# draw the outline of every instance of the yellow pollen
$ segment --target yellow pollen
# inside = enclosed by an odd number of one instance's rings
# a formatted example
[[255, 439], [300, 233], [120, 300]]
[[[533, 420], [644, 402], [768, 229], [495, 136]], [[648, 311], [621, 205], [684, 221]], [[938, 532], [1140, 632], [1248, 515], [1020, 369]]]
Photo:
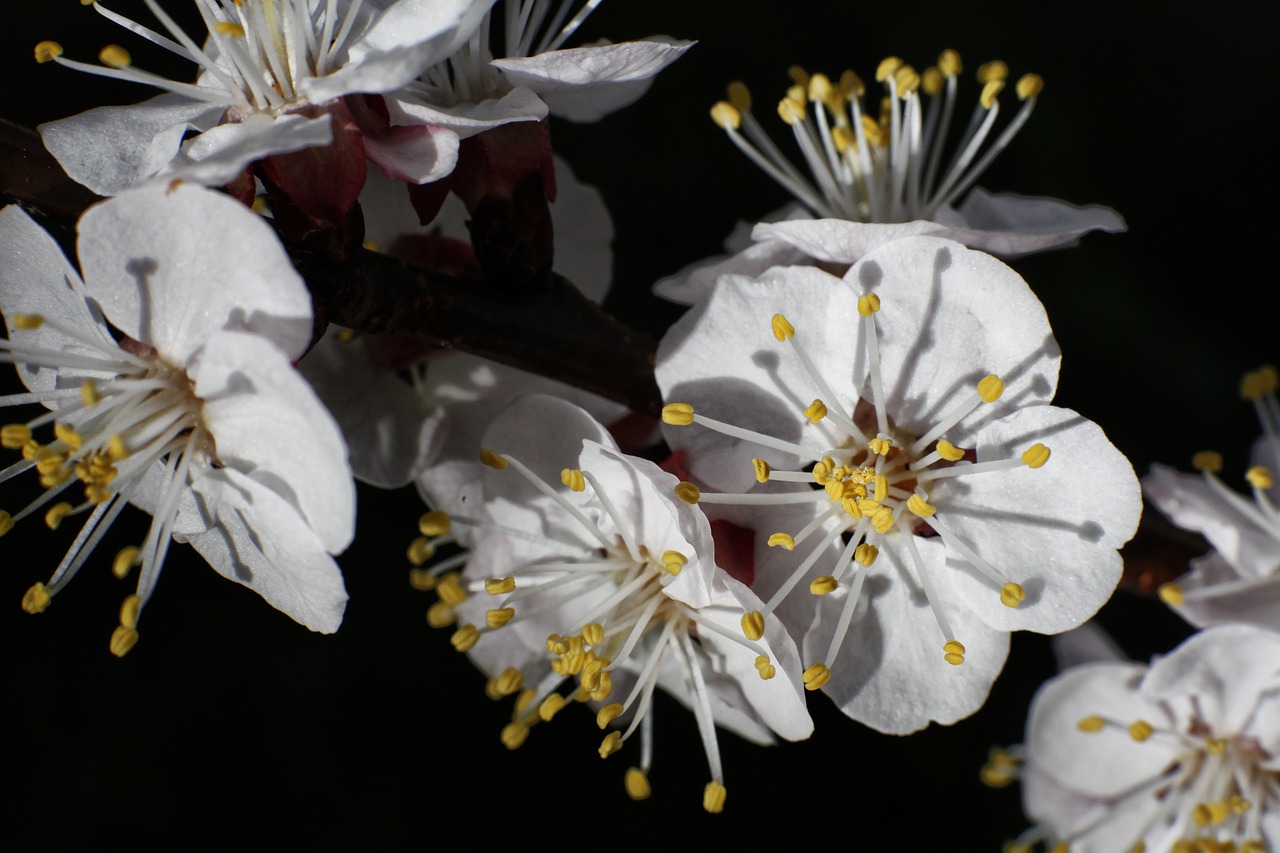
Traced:
[[772, 664], [768, 656], [764, 655], [760, 655], [756, 657], [754, 664], [762, 679], [767, 680], [772, 679], [776, 674], [776, 669]]
[[459, 652], [465, 652], [473, 648], [480, 636], [480, 631], [473, 625], [469, 624], [461, 627], [450, 638], [451, 645]]
[[741, 627], [745, 636], [750, 640], [755, 641], [759, 640], [763, 636], [764, 630], [764, 615], [759, 611], [749, 611], [741, 617]]
[[501, 696], [505, 696], [513, 694], [521, 690], [523, 686], [523, 676], [519, 671], [513, 667], [507, 667], [498, 677], [495, 682], [497, 690]]
[[141, 549], [135, 546], [127, 546], [119, 551], [113, 560], [112, 569], [113, 575], [119, 579], [126, 578], [132, 567], [140, 563]]
[[783, 122], [789, 125], [793, 125], [804, 121], [806, 110], [803, 102], [798, 102], [790, 97], [786, 97], [779, 101], [778, 108], [778, 113]]
[[977, 386], [977, 392], [984, 403], [992, 403], [999, 399], [1003, 393], [1005, 384], [1001, 378], [994, 374], [989, 374], [980, 381]]
[[810, 77], [806, 88], [809, 100], [822, 103], [828, 103], [833, 91], [833, 87], [829, 78], [824, 74], [819, 72], [814, 74]]
[[723, 130], [737, 130], [741, 124], [741, 112], [732, 104], [725, 101], [719, 101], [711, 107], [710, 115], [713, 122]]
[[922, 518], [928, 518], [936, 513], [936, 507], [929, 504], [922, 498], [918, 495], [912, 495], [907, 502], [907, 508], [916, 515]]
[[25, 443], [22, 447], [22, 454], [25, 461], [35, 461], [39, 456], [40, 452], [44, 449], [38, 442], [32, 440]]
[[952, 444], [944, 440], [938, 440], [936, 448], [937, 452], [942, 459], [952, 462], [958, 461], [963, 458], [964, 451], [956, 447]]
[[419, 521], [419, 531], [423, 536], [434, 537], [445, 535], [451, 530], [451, 522], [448, 513], [441, 510], [436, 510], [424, 514]]
[[34, 57], [37, 63], [43, 64], [53, 60], [56, 57], [62, 55], [64, 49], [57, 41], [45, 40], [38, 43], [34, 49]]
[[1002, 587], [999, 598], [1002, 604], [1011, 608], [1016, 608], [1021, 602], [1025, 600], [1026, 594], [1023, 588], [1018, 583], [1008, 582]]
[[814, 691], [818, 690], [826, 684], [830, 678], [830, 670], [824, 663], [814, 663], [804, 670], [802, 674], [802, 679], [805, 689], [810, 691]]
[[647, 799], [651, 793], [651, 789], [645, 773], [640, 768], [632, 767], [626, 773], [624, 779], [625, 790], [632, 800], [639, 801]]
[[137, 643], [139, 636], [135, 629], [121, 625], [115, 628], [109, 642], [110, 652], [117, 657], [124, 657]]
[[71, 513], [73, 508], [71, 504], [67, 502], [60, 502], [49, 509], [45, 514], [44, 519], [47, 526], [52, 530], [56, 530], [64, 518]]
[[875, 74], [875, 78], [877, 82], [883, 82], [891, 76], [904, 64], [902, 60], [895, 56], [891, 56], [882, 60], [877, 67]]
[[22, 607], [24, 611], [30, 614], [42, 613], [51, 604], [52, 596], [49, 590], [43, 583], [38, 582], [27, 590], [22, 599]]
[[990, 788], [1002, 788], [1007, 786], [1018, 778], [1019, 759], [1007, 751], [998, 747], [993, 747], [989, 752], [988, 762], [982, 769], [980, 773], [981, 781]]
[[839, 86], [841, 95], [846, 101], [855, 98], [861, 98], [865, 93], [865, 85], [859, 76], [851, 70], [846, 70], [841, 75], [839, 82]]
[[55, 423], [54, 430], [56, 437], [61, 441], [69, 446], [73, 450], [78, 450], [83, 444], [83, 437], [71, 427], [63, 423]]
[[930, 67], [925, 70], [921, 77], [921, 88], [930, 96], [936, 95], [941, 92], [945, 84], [945, 78], [941, 71], [935, 67]]
[[1223, 466], [1223, 460], [1221, 454], [1215, 451], [1202, 451], [1195, 454], [1192, 459], [1192, 465], [1198, 470], [1209, 473], [1217, 473], [1221, 471]]
[[101, 398], [98, 392], [96, 384], [92, 379], [85, 379], [81, 385], [81, 397], [83, 402], [86, 407], [91, 407], [97, 404]]
[[121, 69], [131, 66], [131, 57], [128, 51], [118, 45], [111, 44], [104, 47], [99, 53], [99, 60], [105, 65], [112, 68]]
[[791, 535], [784, 532], [779, 532], [771, 535], [766, 543], [771, 547], [781, 547], [787, 550], [793, 550], [795, 546], [794, 538]]
[[578, 469], [563, 468], [561, 472], [561, 483], [574, 492], [581, 492], [585, 490], [586, 484], [584, 475], [582, 471]]
[[581, 636], [584, 643], [590, 646], [596, 646], [602, 643], [604, 638], [604, 629], [602, 625], [598, 623], [591, 623], [586, 625], [582, 629]]
[[1245, 475], [1246, 479], [1254, 488], [1262, 490], [1270, 489], [1273, 485], [1273, 480], [1271, 472], [1268, 468], [1261, 466], [1255, 466], [1248, 469]]
[[822, 576], [812, 581], [810, 585], [810, 592], [814, 595], [819, 596], [828, 594], [838, 588], [838, 581], [832, 576]]
[[1007, 79], [1008, 75], [1008, 66], [1002, 61], [997, 60], [981, 64], [976, 73], [978, 81], [984, 84], [993, 81], [1003, 81]]
[[1128, 732], [1133, 739], [1138, 742], [1145, 742], [1154, 732], [1154, 728], [1148, 723], [1142, 720], [1137, 720], [1128, 727]]
[[6, 449], [15, 450], [23, 448], [33, 438], [30, 428], [22, 424], [9, 424], [0, 428], [0, 445]]
[[545, 698], [539, 705], [538, 712], [540, 719], [545, 722], [550, 722], [554, 717], [566, 704], [564, 697], [557, 693], [553, 693]]
[[895, 521], [893, 511], [886, 507], [882, 507], [871, 516], [871, 522], [873, 527], [880, 533], [886, 533], [892, 528]]
[[409, 581], [411, 586], [415, 589], [421, 591], [429, 591], [435, 588], [435, 576], [428, 570], [416, 568], [409, 571]]
[[430, 627], [438, 629], [443, 628], [454, 622], [455, 618], [455, 614], [453, 608], [444, 602], [436, 602], [426, 611], [426, 620]]
[[871, 316], [879, 311], [881, 306], [881, 301], [877, 294], [871, 293], [859, 297], [857, 304], [857, 309], [860, 316], [865, 317]]
[[856, 133], [848, 127], [842, 126], [837, 126], [831, 130], [831, 138], [835, 145], [838, 152], [842, 154], [850, 149], [855, 147], [857, 143]]
[[122, 626], [129, 629], [136, 629], [137, 624], [142, 604], [141, 596], [135, 594], [127, 597], [122, 604], [119, 615], [119, 619]]
[[1016, 83], [1015, 91], [1019, 99], [1023, 101], [1035, 98], [1041, 93], [1044, 83], [1042, 78], [1037, 74], [1029, 73], [1023, 75]]
[[215, 23], [215, 30], [220, 34], [239, 38], [244, 37], [245, 32], [242, 26], [233, 22], [225, 21], [219, 21]]
[[865, 542], [857, 546], [854, 553], [854, 561], [865, 567], [870, 567], [877, 559], [879, 551], [875, 546]]
[[1240, 390], [1241, 396], [1250, 400], [1256, 400], [1268, 394], [1275, 392], [1280, 385], [1280, 373], [1272, 365], [1265, 365], [1254, 371], [1246, 373], [1242, 379]]
[[612, 678], [610, 672], [606, 670], [599, 673], [597, 679], [597, 684], [595, 689], [589, 692], [589, 698], [595, 701], [601, 702], [608, 698], [612, 691]]
[[951, 665], [958, 665], [964, 662], [965, 648], [960, 642], [954, 640], [950, 640], [943, 644], [944, 660]]
[[[834, 501], [842, 500], [846, 495], [844, 482], [836, 477], [832, 477], [826, 484], [824, 489], [829, 498]], [[856, 496], [851, 494], [850, 496]]]
[[842, 508], [851, 518], [856, 519], [861, 518], [863, 514], [858, 504], [858, 499], [855, 497], [843, 497], [840, 502]]
[[486, 611], [485, 620], [488, 628], [495, 629], [505, 626], [515, 615], [515, 609], [507, 606], [506, 608], [492, 609]]
[[887, 455], [893, 445], [892, 440], [887, 438], [878, 437], [870, 440], [868, 445], [869, 449], [873, 454], [882, 456]]
[[6, 511], [0, 509], [0, 537], [2, 537], [12, 530], [14, 526], [14, 523], [11, 515]]
[[797, 65], [793, 65], [788, 68], [787, 73], [795, 85], [800, 87], [807, 88], [808, 84], [809, 76], [808, 72], [802, 67]]
[[514, 704], [515, 715], [523, 715], [532, 701], [537, 696], [537, 691], [530, 688], [524, 690], [518, 695]]
[[484, 585], [486, 593], [493, 595], [500, 595], [512, 592], [516, 587], [516, 582], [513, 576], [504, 578], [490, 578], [485, 580]]
[[1083, 718], [1077, 723], [1077, 727], [1080, 731], [1088, 733], [1094, 733], [1102, 730], [1105, 725], [1105, 721], [1100, 717], [1095, 715]]
[[1024, 464], [1033, 469], [1037, 469], [1046, 464], [1050, 457], [1050, 449], [1042, 443], [1036, 443], [1021, 454], [1021, 460]]
[[662, 411], [662, 418], [663, 422], [670, 425], [683, 426], [691, 424], [694, 417], [694, 409], [689, 403], [672, 403], [665, 406]]
[[986, 83], [980, 96], [980, 103], [984, 109], [990, 109], [995, 105], [997, 97], [1004, 87], [1004, 82], [1000, 80], [993, 80]]
[[500, 739], [504, 746], [510, 750], [518, 749], [525, 741], [530, 731], [528, 726], [523, 723], [517, 721], [509, 724], [503, 728], [500, 735]]
[[939, 56], [937, 62], [937, 66], [942, 73], [948, 77], [954, 77], [962, 72], [962, 63], [958, 52], [952, 49], [946, 49]]
[[1181, 585], [1176, 582], [1169, 582], [1161, 585], [1158, 589], [1158, 597], [1165, 603], [1172, 606], [1178, 606], [1182, 604], [1184, 600], [1184, 594]]
[[689, 504], [697, 504], [700, 497], [700, 491], [697, 486], [690, 482], [686, 481], [681, 481], [674, 488], [674, 492], [677, 497]]
[[807, 85], [807, 77], [805, 81], [792, 86], [787, 89], [785, 93], [786, 98], [790, 99], [803, 109], [806, 101]]
[[887, 476], [883, 474], [876, 474], [873, 478], [873, 496], [876, 501], [883, 502], [888, 496], [889, 485]]
[[600, 708], [596, 717], [596, 723], [601, 730], [607, 728], [610, 723], [624, 712], [624, 706], [619, 703], [610, 703]]
[[670, 574], [674, 576], [679, 574], [683, 567], [688, 562], [688, 558], [679, 552], [673, 550], [669, 550], [664, 552], [661, 559], [665, 570]]
[[753, 458], [752, 462], [756, 479], [761, 483], [767, 482], [771, 473], [771, 466], [765, 460], [758, 458]]
[[[415, 566], [420, 566], [427, 562], [435, 553], [436, 549], [434, 545], [425, 537], [418, 537], [411, 542], [407, 550], [406, 555], [409, 562]], [[424, 587], [429, 590], [432, 587]]]
[[120, 461], [128, 456], [128, 450], [122, 437], [117, 434], [112, 434], [108, 441], [108, 450], [107, 454], [110, 459], [114, 461]]
[[809, 423], [816, 424], [826, 417], [828, 411], [826, 405], [819, 399], [815, 399], [804, 411], [805, 416]]
[[896, 94], [904, 99], [918, 89], [921, 81], [918, 73], [911, 66], [905, 65], [896, 70], [893, 75], [894, 90]]
[[492, 450], [483, 448], [480, 452], [480, 461], [487, 466], [497, 470], [503, 470], [508, 466], [508, 462], [499, 454]]
[[459, 581], [458, 573], [450, 572], [437, 580], [437, 589], [440, 600], [451, 607], [456, 606], [466, 600], [467, 594]]
[[618, 751], [621, 747], [621, 732], [615, 731], [605, 736], [597, 752], [603, 760], [612, 754]]
[[722, 812], [724, 807], [727, 796], [727, 789], [719, 782], [713, 780], [707, 784], [704, 789], [703, 802], [703, 807], [706, 812], [713, 814], [718, 814]]
[[742, 112], [750, 111], [752, 102], [749, 88], [741, 81], [732, 81], [727, 87], [727, 95], [729, 103]]
[[790, 339], [794, 336], [795, 332], [794, 326], [781, 314], [773, 314], [771, 321], [771, 326], [774, 337], [777, 341], [782, 342]]

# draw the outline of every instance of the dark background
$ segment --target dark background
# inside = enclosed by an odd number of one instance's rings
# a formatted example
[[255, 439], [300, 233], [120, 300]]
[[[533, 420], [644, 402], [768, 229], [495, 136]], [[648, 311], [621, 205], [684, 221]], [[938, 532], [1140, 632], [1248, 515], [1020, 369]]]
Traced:
[[[455, 832], [473, 846], [810, 843], [828, 826], [852, 849], [992, 850], [1024, 828], [1016, 790], [985, 790], [976, 778], [990, 745], [1019, 742], [1030, 696], [1054, 668], [1047, 639], [1021, 633], [985, 708], [968, 721], [905, 738], [884, 737], [844, 718], [820, 695], [811, 698], [818, 731], [809, 742], [765, 750], [722, 735], [729, 798], [724, 815], [703, 815], [699, 804], [707, 773], [691, 715], [666, 700], [658, 704], [652, 799], [632, 804], [621, 783], [636, 747], [602, 763], [595, 753], [600, 734], [586, 713], [566, 712], [511, 754], [497, 740], [510, 708], [483, 697], [484, 679], [422, 617], [433, 597], [409, 589], [404, 554], [422, 507], [415, 493], [362, 491], [357, 543], [340, 559], [352, 599], [337, 636], [315, 636], [207, 568], [187, 548], [175, 547], [143, 621], [140, 644], [122, 661], [106, 652], [120, 602], [131, 589], [109, 576], [109, 554], [142, 536], [143, 518], [130, 512], [47, 614], [30, 618], [17, 607], [28, 585], [46, 578], [72, 537], [28, 521], [0, 542], [0, 654], [7, 684], [0, 699], [0, 765], [17, 788], [3, 800], [0, 847], [58, 849], [120, 844], [190, 848], [454, 846]], [[1275, 357], [1274, 310], [1262, 307], [1275, 287], [1273, 205], [1277, 187], [1269, 111], [1276, 79], [1271, 31], [1245, 3], [1021, 3], [700, 2], [607, 0], [583, 31], [584, 37], [623, 40], [662, 32], [701, 43], [660, 77], [646, 100], [594, 126], [554, 125], [553, 142], [582, 178], [602, 189], [617, 228], [613, 310], [626, 322], [657, 332], [678, 313], [647, 295], [653, 280], [716, 250], [736, 219], [754, 219], [780, 206], [785, 196], [728, 144], [706, 113], [731, 79], [746, 80], [768, 125], [792, 63], [836, 75], [848, 66], [867, 79], [889, 53], [923, 69], [947, 46], [959, 50], [966, 63], [965, 100], [977, 96], [970, 72], [992, 57], [1043, 75], [1047, 84], [1030, 124], [981, 182], [985, 187], [1112, 205], [1127, 217], [1130, 233], [1014, 262], [1045, 303], [1064, 353], [1059, 401], [1100, 422], [1141, 473], [1155, 460], [1185, 467], [1191, 453], [1209, 446], [1224, 451], [1229, 482], [1239, 484], [1256, 423], [1236, 391], [1240, 373]], [[69, 57], [91, 61], [103, 43], [121, 42], [142, 68], [186, 72], [77, 2], [51, 0], [6, 8], [0, 116], [31, 125], [97, 105], [142, 100], [149, 92], [30, 61], [30, 47], [45, 37], [62, 41]], [[1173, 647], [1189, 630], [1157, 602], [1121, 592], [1099, 619], [1140, 660]], [[0, 486], [0, 505], [15, 512], [29, 483]], [[110, 5], [150, 23], [139, 2]], [[184, 2], [164, 5], [192, 20]]]

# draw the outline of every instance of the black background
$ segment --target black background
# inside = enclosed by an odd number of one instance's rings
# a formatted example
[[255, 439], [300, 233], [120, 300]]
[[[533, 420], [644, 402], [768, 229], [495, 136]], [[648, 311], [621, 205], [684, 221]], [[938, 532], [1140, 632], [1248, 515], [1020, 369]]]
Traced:
[[[724, 815], [704, 815], [699, 804], [707, 774], [691, 716], [668, 700], [658, 703], [652, 799], [632, 804], [621, 784], [635, 747], [602, 763], [595, 753], [600, 734], [585, 712], [563, 714], [510, 754], [497, 739], [510, 710], [483, 697], [483, 678], [422, 617], [432, 597], [409, 589], [404, 552], [422, 508], [412, 489], [385, 494], [362, 488], [357, 543], [339, 559], [352, 598], [336, 636], [314, 635], [207, 568], [187, 548], [175, 547], [143, 621], [140, 644], [122, 661], [106, 652], [120, 602], [131, 589], [110, 576], [108, 555], [142, 536], [143, 518], [128, 512], [91, 563], [43, 616], [27, 617], [17, 606], [27, 586], [48, 576], [72, 536], [28, 521], [0, 542], [0, 766], [16, 786], [3, 799], [0, 846], [53, 849], [120, 844], [182, 848], [500, 846], [534, 844], [817, 844], [828, 827], [851, 849], [993, 850], [1025, 827], [1016, 792], [983, 789], [976, 778], [990, 745], [1019, 742], [1030, 696], [1054, 666], [1046, 638], [1020, 634], [986, 707], [968, 721], [905, 738], [884, 737], [844, 718], [821, 696], [811, 697], [817, 730], [811, 741], [764, 750], [723, 735], [728, 801]], [[553, 125], [553, 142], [582, 178], [602, 189], [617, 228], [613, 309], [625, 321], [658, 332], [679, 313], [648, 295], [653, 280], [716, 250], [736, 219], [754, 219], [782, 205], [785, 196], [731, 147], [706, 114], [729, 80], [746, 80], [768, 125], [791, 63], [836, 75], [848, 66], [869, 79], [880, 58], [893, 53], [922, 69], [948, 46], [965, 58], [968, 96], [977, 97], [970, 72], [988, 58], [1043, 75], [1047, 84], [1030, 124], [980, 183], [986, 187], [1111, 205], [1126, 216], [1131, 232], [1014, 262], [1046, 305], [1064, 354], [1058, 401], [1100, 422], [1141, 473], [1155, 460], [1185, 467], [1191, 453], [1209, 446], [1225, 452], [1229, 482], [1239, 484], [1256, 423], [1236, 392], [1239, 374], [1275, 356], [1274, 309], [1263, 308], [1274, 288], [1273, 33], [1245, 3], [1020, 3], [699, 2], [608, 0], [583, 29], [583, 37], [622, 40], [659, 33], [701, 40], [638, 104], [593, 126]], [[189, 72], [72, 0], [7, 7], [0, 115], [30, 125], [101, 104], [139, 101], [149, 92], [30, 61], [30, 47], [43, 38], [59, 39], [71, 57], [90, 61], [107, 41], [126, 44], [138, 65], [186, 78]], [[1099, 619], [1140, 660], [1172, 647], [1190, 630], [1158, 603], [1121, 592]], [[16, 512], [30, 483], [0, 485], [0, 506]], [[139, 2], [111, 6], [150, 23]], [[176, 0], [165, 5], [188, 21], [192, 11]]]

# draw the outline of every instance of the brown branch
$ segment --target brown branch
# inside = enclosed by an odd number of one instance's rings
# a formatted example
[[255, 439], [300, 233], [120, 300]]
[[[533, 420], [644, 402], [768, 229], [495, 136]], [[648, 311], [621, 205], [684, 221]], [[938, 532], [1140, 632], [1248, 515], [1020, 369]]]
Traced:
[[[429, 273], [382, 255], [362, 250], [340, 265], [324, 261], [295, 246], [289, 246], [294, 263], [312, 291], [318, 314], [328, 321], [369, 334], [396, 332], [478, 355], [559, 380], [620, 402], [636, 410], [656, 414], [662, 403], [653, 375], [654, 341], [613, 319], [562, 277], [553, 276], [544, 288], [508, 287], [503, 282], [448, 277]], [[70, 233], [81, 212], [99, 198], [69, 179], [32, 130], [0, 119], [0, 195], [42, 214], [46, 222]]]

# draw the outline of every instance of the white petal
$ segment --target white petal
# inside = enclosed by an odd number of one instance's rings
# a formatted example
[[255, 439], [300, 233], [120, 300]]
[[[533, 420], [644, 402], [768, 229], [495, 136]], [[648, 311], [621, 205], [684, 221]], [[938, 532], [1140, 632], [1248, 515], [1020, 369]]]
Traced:
[[1129, 660], [1110, 635], [1092, 620], [1077, 628], [1054, 636], [1052, 645], [1059, 672], [1088, 663], [1107, 662], [1128, 662]]
[[585, 296], [598, 304], [603, 302], [610, 288], [612, 277], [614, 225], [602, 195], [596, 188], [580, 182], [564, 159], [556, 156], [554, 160], [558, 198], [550, 207], [555, 243], [554, 269], [578, 287]]
[[730, 274], [752, 277], [759, 276], [772, 267], [802, 263], [806, 256], [784, 241], [766, 240], [754, 244], [733, 255], [721, 256], [696, 263], [671, 276], [658, 281], [654, 287], [655, 294], [670, 301], [686, 305], [693, 305], [705, 298], [710, 292], [715, 282], [721, 275]]
[[958, 213], [966, 225], [946, 235], [970, 247], [1006, 257], [1014, 257], [1050, 248], [1075, 244], [1084, 234], [1094, 231], [1117, 233], [1127, 230], [1123, 218], [1111, 208], [1094, 205], [1081, 207], [1054, 198], [1030, 197], [1013, 194], [992, 194], [980, 188], [973, 188], [959, 208]]
[[450, 106], [423, 103], [404, 96], [385, 98], [392, 125], [428, 125], [446, 128], [462, 139], [507, 123], [523, 121], [539, 121], [547, 116], [547, 107], [535, 92], [523, 87], [519, 87], [498, 98], [490, 98], [477, 103], [465, 102]]
[[330, 117], [327, 113], [315, 118], [294, 114], [276, 116], [265, 113], [254, 113], [240, 122], [222, 124], [188, 140], [172, 160], [156, 174], [156, 179], [179, 180], [215, 187], [227, 184], [239, 177], [251, 163], [267, 157], [330, 144], [333, 138]]
[[796, 219], [775, 223], [762, 223], [756, 226], [752, 235], [756, 241], [778, 241], [790, 245], [812, 259], [822, 262], [842, 264], [852, 264], [885, 244], [908, 237], [921, 236], [949, 237], [952, 229], [935, 222], [920, 220], [904, 223], [862, 223], [836, 219]]
[[1219, 553], [1211, 552], [1192, 562], [1192, 570], [1177, 580], [1183, 599], [1180, 604], [1171, 605], [1176, 612], [1190, 623], [1201, 628], [1223, 624], [1247, 624], [1271, 630], [1280, 630], [1280, 573], [1263, 578], [1243, 577]]
[[425, 127], [412, 129], [408, 132], [396, 133], [394, 127], [389, 135], [363, 135], [363, 143], [367, 157], [373, 162], [390, 178], [416, 184], [422, 184], [439, 180], [452, 172], [457, 164], [459, 141], [458, 135], [444, 128]]
[[495, 59], [492, 64], [517, 83], [527, 86], [542, 96], [555, 115], [577, 122], [594, 121], [635, 101], [647, 91], [653, 77], [692, 46], [692, 42], [656, 37], [645, 40], [553, 51], [526, 58]]
[[269, 226], [260, 217], [225, 195], [189, 185], [174, 188], [152, 187], [135, 190], [90, 208], [79, 221], [79, 253], [88, 293], [98, 301], [110, 322], [131, 337], [153, 346], [170, 362], [179, 366], [215, 332], [225, 327], [245, 329], [270, 338], [292, 358], [301, 354], [310, 341], [313, 322], [310, 295]]
[[190, 542], [219, 573], [258, 592], [267, 602], [314, 631], [331, 633], [340, 626], [347, 597], [339, 569], [317, 537], [289, 503], [280, 498], [275, 492], [236, 470], [229, 468], [208, 472], [194, 485], [216, 511], [219, 523], [208, 531], [191, 538]]
[[40, 125], [38, 129], [45, 145], [72, 179], [100, 195], [115, 195], [158, 174], [174, 159], [188, 130], [204, 131], [217, 124], [227, 109], [224, 105], [193, 101], [177, 94], [167, 93], [132, 106], [101, 107], [61, 120]]
[[344, 444], [339, 429], [307, 383], [271, 343], [255, 335], [228, 331], [214, 335], [189, 369], [196, 393], [204, 402], [203, 417], [215, 443], [218, 460], [272, 490], [296, 508], [331, 554], [344, 550], [354, 534], [354, 490]]

